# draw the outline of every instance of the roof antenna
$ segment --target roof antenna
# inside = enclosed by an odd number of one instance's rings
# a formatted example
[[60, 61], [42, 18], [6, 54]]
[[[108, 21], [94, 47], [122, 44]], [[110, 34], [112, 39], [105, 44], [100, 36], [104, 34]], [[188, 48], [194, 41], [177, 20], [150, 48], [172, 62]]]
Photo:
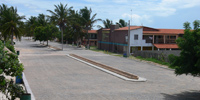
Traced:
[[143, 26], [143, 23], [140, 24]]

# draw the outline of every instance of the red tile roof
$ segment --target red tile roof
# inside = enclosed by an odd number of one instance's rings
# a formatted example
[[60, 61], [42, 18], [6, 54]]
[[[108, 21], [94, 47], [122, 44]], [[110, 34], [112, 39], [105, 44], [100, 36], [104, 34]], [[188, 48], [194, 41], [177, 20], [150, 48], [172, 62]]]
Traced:
[[143, 31], [144, 34], [184, 34], [184, 29], [158, 29], [158, 31]]
[[[142, 26], [130, 26], [130, 30], [132, 30], [142, 28]], [[116, 30], [128, 30], [128, 27], [121, 27], [123, 28], [115, 29]]]
[[97, 30], [88, 30], [88, 33], [97, 33]]
[[156, 48], [163, 49], [171, 49], [169, 48], [173, 49], [177, 49], [178, 47], [178, 45], [176, 44], [153, 44]]
[[109, 29], [101, 29], [104, 30], [111, 30]]

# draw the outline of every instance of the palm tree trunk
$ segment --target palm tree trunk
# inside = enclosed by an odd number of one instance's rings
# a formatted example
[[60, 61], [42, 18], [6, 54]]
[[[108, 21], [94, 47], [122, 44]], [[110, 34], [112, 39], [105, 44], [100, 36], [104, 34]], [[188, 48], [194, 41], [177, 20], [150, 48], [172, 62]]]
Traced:
[[87, 45], [87, 49], [89, 49], [89, 37], [88, 30], [88, 26], [87, 29], [87, 39], [88, 37]]
[[11, 44], [14, 45], [13, 42], [13, 37], [14, 33], [12, 31], [11, 40]]

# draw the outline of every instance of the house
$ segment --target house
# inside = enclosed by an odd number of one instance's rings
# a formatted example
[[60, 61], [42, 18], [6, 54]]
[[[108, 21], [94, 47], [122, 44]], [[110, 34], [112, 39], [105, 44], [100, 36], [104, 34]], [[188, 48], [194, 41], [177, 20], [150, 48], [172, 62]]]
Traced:
[[119, 27], [118, 25], [111, 25], [111, 28], [109, 29], [102, 29], [98, 30], [98, 48], [103, 50], [107, 50], [113, 52], [123, 53], [127, 51], [127, 49], [130, 49], [130, 54], [131, 52], [141, 50], [139, 51], [148, 50], [177, 50], [178, 48], [178, 47], [175, 41], [178, 37], [182, 37], [184, 33], [184, 29], [160, 29], [143, 26], [130, 26], [130, 46], [131, 47], [127, 48], [128, 44], [128, 27], [124, 27], [120, 28]]
[[[92, 46], [97, 46], [97, 30], [88, 30], [89, 40], [89, 45]], [[83, 39], [83, 45], [86, 45], [88, 40], [87, 37], [87, 32], [85, 36]]]

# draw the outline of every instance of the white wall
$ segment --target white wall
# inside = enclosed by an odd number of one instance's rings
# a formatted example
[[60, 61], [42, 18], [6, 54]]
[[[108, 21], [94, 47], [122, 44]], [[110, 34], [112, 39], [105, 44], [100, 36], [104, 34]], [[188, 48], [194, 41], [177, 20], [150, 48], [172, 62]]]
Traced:
[[[146, 43], [146, 40], [143, 40], [143, 28], [138, 29], [132, 30], [130, 32], [130, 46], [153, 46], [152, 43]], [[134, 35], [138, 35], [138, 40], [134, 40]]]

